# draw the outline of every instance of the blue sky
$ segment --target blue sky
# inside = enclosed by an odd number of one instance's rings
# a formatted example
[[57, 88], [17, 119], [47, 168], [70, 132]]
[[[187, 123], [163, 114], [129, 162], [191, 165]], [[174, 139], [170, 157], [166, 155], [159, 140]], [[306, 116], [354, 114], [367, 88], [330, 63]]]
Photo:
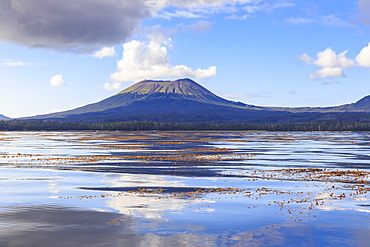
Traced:
[[10, 117], [27, 116], [71, 109], [101, 100], [143, 79], [173, 79], [190, 77], [217, 94], [228, 99], [261, 106], [331, 106], [355, 102], [370, 93], [370, 0], [339, 1], [335, 0], [160, 0], [82, 0], [78, 1], [30, 0], [2, 0], [0, 6], [0, 113]]

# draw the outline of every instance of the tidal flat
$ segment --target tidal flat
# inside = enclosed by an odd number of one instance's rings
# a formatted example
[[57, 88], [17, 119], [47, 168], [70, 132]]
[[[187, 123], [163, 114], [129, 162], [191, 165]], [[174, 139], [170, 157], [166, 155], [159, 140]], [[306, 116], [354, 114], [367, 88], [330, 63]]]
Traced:
[[370, 185], [370, 133], [344, 132], [167, 132], [147, 131], [143, 132], [0, 132], [0, 197], [0, 246], [217, 246], [370, 246]]

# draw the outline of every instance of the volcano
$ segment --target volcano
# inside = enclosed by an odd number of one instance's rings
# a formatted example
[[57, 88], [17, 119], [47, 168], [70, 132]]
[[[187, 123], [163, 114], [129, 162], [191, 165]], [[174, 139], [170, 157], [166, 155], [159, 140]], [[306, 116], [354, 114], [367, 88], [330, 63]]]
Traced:
[[173, 81], [145, 80], [139, 82], [129, 87], [110, 97], [98, 102], [67, 111], [19, 119], [22, 120], [51, 120], [67, 122], [106, 122], [139, 121], [169, 122], [188, 123], [202, 122], [213, 123], [235, 123], [239, 122], [254, 123], [278, 123], [301, 122], [342, 121], [351, 121], [356, 120], [362, 122], [366, 122], [370, 121], [370, 95], [355, 103], [336, 107], [318, 108], [293, 108], [261, 107], [228, 100], [221, 98], [200, 85], [191, 79], [186, 78]]
[[145, 110], [143, 109], [138, 109], [137, 107], [160, 111], [163, 109], [174, 111], [180, 111], [186, 108], [183, 104], [188, 104], [191, 102], [194, 104], [199, 103], [231, 107], [245, 107], [246, 105], [242, 103], [238, 103], [221, 98], [190, 79], [182, 79], [174, 81], [161, 81], [147, 80], [141, 81], [133, 85], [111, 97], [99, 102], [79, 108], [75, 109], [76, 113], [99, 112], [111, 109], [126, 107], [135, 109], [136, 110]]
[[67, 111], [25, 118], [21, 120], [50, 120], [80, 122], [107, 122], [130, 121], [182, 122], [230, 122], [230, 117], [234, 118], [244, 113], [249, 106], [243, 103], [226, 100], [214, 94], [191, 79], [186, 78], [173, 81], [143, 80], [102, 101]]

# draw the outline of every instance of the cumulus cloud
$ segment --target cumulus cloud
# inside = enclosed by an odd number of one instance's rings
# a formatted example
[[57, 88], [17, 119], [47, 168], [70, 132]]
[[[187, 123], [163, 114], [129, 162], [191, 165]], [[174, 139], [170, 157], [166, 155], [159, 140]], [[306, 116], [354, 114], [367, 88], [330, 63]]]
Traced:
[[78, 2], [69, 0], [64, 1], [48, 0], [0, 0], [0, 41], [13, 43], [25, 46], [34, 47], [40, 47], [56, 49], [77, 49], [81, 47], [88, 48], [94, 48], [124, 42], [131, 34], [139, 22], [144, 18], [151, 14], [144, 0], [129, 1], [115, 0], [79, 0]]
[[360, 66], [366, 67], [370, 67], [370, 41], [367, 46], [363, 48], [357, 56], [356, 59], [357, 64]]
[[355, 66], [355, 61], [346, 57], [348, 50], [342, 52], [338, 54], [330, 48], [328, 48], [323, 51], [317, 53], [317, 58], [316, 60], [312, 58], [306, 54], [303, 54], [297, 58], [308, 64], [312, 64], [322, 68], [308, 75], [309, 79], [322, 79], [326, 78], [345, 77], [344, 70], [345, 69]]
[[309, 79], [320, 79], [327, 78], [340, 77], [344, 77], [344, 73], [342, 68], [333, 67], [326, 67], [309, 74]]
[[113, 47], [105, 47], [100, 50], [92, 54], [94, 55], [91, 56], [96, 57], [101, 59], [105, 57], [109, 57], [117, 55], [115, 51], [115, 48]]
[[51, 78], [49, 82], [50, 84], [50, 86], [65, 86], [66, 84], [63, 79], [62, 76], [62, 74], [58, 74], [60, 75], [56, 75]]
[[104, 89], [108, 91], [115, 91], [119, 90], [122, 86], [122, 83], [118, 82], [114, 82], [116, 83], [105, 83], [103, 86]]
[[208, 78], [216, 75], [217, 66], [212, 66], [206, 69], [198, 69], [194, 70], [184, 65], [171, 65], [168, 50], [169, 42], [166, 44], [153, 41], [142, 41], [134, 40], [123, 45], [123, 56], [121, 60], [117, 62], [117, 72], [111, 75], [111, 79], [115, 81], [138, 81], [147, 78], [159, 78], [166, 77], [164, 78], [192, 77], [198, 79]]
[[332, 50], [332, 48], [327, 48], [327, 49], [317, 54], [318, 59], [312, 63], [320, 67], [327, 67], [332, 68], [336, 67], [343, 68], [349, 68], [355, 65], [354, 60], [346, 58], [345, 54], [349, 51], [348, 50], [344, 51], [341, 53], [337, 55], [335, 51]]
[[339, 82], [332, 79], [338, 77], [345, 77], [344, 70], [356, 66], [370, 68], [370, 41], [368, 45], [361, 49], [361, 50], [356, 56], [355, 60], [347, 58], [346, 55], [348, 53], [348, 49], [338, 54], [330, 48], [328, 48], [323, 51], [317, 53], [317, 58], [316, 60], [306, 54], [303, 54], [298, 57], [298, 59], [303, 61], [307, 64], [315, 65], [322, 68], [308, 75], [309, 79], [318, 79], [331, 78], [332, 80], [323, 84], [336, 84]]

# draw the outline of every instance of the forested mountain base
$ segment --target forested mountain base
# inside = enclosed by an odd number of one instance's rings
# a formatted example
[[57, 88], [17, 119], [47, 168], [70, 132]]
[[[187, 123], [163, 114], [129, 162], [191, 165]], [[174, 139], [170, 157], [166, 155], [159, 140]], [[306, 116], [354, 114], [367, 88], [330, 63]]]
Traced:
[[272, 124], [259, 124], [237, 123], [224, 123], [220, 124], [206, 123], [171, 123], [149, 122], [140, 122], [136, 121], [124, 122], [94, 123], [84, 123], [66, 122], [48, 121], [38, 120], [36, 121], [0, 121], [0, 131], [99, 131], [141, 131], [145, 130], [182, 131], [220, 130], [231, 131], [245, 131], [250, 130], [273, 131], [370, 131], [370, 123], [360, 123], [356, 122], [352, 123], [333, 122], [313, 123], [294, 123]]

